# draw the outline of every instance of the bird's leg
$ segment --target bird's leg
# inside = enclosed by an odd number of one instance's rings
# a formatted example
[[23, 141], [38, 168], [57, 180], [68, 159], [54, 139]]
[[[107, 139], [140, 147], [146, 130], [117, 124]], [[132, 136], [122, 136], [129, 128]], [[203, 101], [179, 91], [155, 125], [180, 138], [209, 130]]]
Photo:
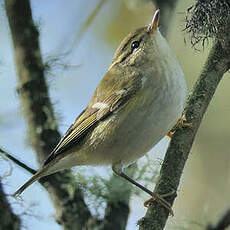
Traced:
[[169, 132], [167, 135], [168, 137], [172, 138], [173, 135], [177, 129], [189, 127], [192, 125], [186, 121], [186, 118], [184, 113], [182, 113], [181, 117], [178, 119], [176, 123], [173, 127]]
[[[158, 199], [158, 197], [151, 197], [150, 199], [144, 202], [144, 206], [147, 207], [149, 206], [151, 202], [156, 201], [154, 200]], [[171, 196], [175, 194], [175, 191], [174, 190], [170, 192], [165, 194], [159, 195], [155, 193], [157, 195], [155, 196], [160, 196], [161, 199], [162, 197], [162, 199], [166, 197]], [[168, 209], [168, 205], [167, 208], [163, 203], [162, 205]], [[173, 212], [171, 212], [170, 213], [173, 217]], [[167, 201], [166, 202], [169, 204]]]
[[152, 192], [145, 187], [140, 184], [125, 174], [122, 169], [121, 164], [116, 164], [112, 166], [112, 169], [115, 174], [122, 177], [127, 180], [131, 183], [147, 193], [151, 196], [152, 196], [150, 199], [143, 203], [146, 208], [152, 201], [156, 201], [158, 202], [168, 210], [172, 216], [174, 215], [171, 206], [164, 198], [165, 197], [170, 196], [176, 192], [174, 191], [166, 194], [160, 195], [156, 193]]

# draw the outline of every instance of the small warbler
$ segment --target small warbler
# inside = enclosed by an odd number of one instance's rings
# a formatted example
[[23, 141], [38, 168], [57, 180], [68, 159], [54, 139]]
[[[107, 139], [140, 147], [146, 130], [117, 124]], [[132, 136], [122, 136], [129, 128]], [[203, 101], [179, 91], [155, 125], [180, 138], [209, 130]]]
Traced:
[[151, 23], [147, 26], [137, 29], [129, 34], [121, 43], [116, 51], [111, 64], [107, 72], [97, 87], [86, 109], [80, 114], [48, 157], [42, 166], [34, 176], [20, 188], [16, 191], [15, 195], [19, 195], [31, 184], [40, 178], [54, 173], [64, 169], [82, 165], [112, 165], [112, 169], [117, 175], [121, 176], [151, 195], [160, 199], [163, 204], [169, 208], [167, 203], [162, 199], [129, 177], [123, 172], [123, 168], [132, 163], [144, 155], [163, 137], [167, 134], [179, 118], [183, 110], [187, 90], [185, 78], [182, 70], [166, 41], [162, 36], [158, 28], [159, 16], [159, 10], [157, 10], [154, 15]]

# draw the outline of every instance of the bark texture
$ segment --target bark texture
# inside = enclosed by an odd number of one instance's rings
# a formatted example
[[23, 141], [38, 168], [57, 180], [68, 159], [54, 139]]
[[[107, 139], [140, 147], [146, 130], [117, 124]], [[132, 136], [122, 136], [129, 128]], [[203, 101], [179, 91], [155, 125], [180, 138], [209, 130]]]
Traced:
[[[5, 0], [5, 5], [13, 40], [15, 59], [19, 82], [18, 91], [23, 109], [24, 115], [28, 125], [28, 129], [32, 145], [36, 153], [38, 161], [41, 164], [47, 156], [56, 145], [60, 137], [52, 106], [49, 95], [48, 89], [44, 75], [44, 66], [42, 60], [39, 44], [39, 32], [34, 24], [29, 0]], [[56, 209], [57, 215], [57, 221], [64, 229], [69, 230], [85, 229], [89, 230], [98, 229], [102, 230], [111, 229], [118, 229], [122, 230], [126, 228], [127, 221], [129, 213], [129, 207], [128, 203], [131, 190], [126, 194], [125, 199], [114, 201], [108, 200], [105, 212], [105, 218], [102, 220], [98, 220], [92, 216], [83, 199], [83, 195], [76, 182], [70, 170], [66, 170], [40, 180], [41, 184], [47, 189]], [[15, 158], [13, 161], [32, 173], [34, 173], [34, 171]], [[9, 159], [13, 158], [9, 155]], [[114, 180], [114, 175], [111, 179]], [[13, 19], [18, 18], [18, 20]]]
[[[164, 194], [173, 190], [177, 191], [182, 173], [186, 162], [195, 137], [205, 112], [217, 88], [217, 87], [225, 72], [229, 70], [230, 66], [230, 51], [225, 49], [225, 47], [218, 40], [211, 50], [202, 72], [197, 81], [187, 102], [187, 105], [185, 109], [185, 115], [187, 119], [187, 122], [191, 124], [190, 128], [179, 129], [176, 131], [171, 141], [165, 156], [163, 164], [160, 173], [160, 177], [155, 190], [158, 194]], [[155, 202], [148, 208], [146, 215], [139, 221], [139, 230], [162, 230], [166, 223], [169, 213], [164, 207]], [[167, 200], [172, 204], [176, 196], [172, 196]]]
[[1, 180], [0, 181], [0, 205], [1, 209], [0, 214], [0, 230], [19, 230], [21, 226], [21, 222], [19, 217], [13, 213], [11, 208], [7, 200], [2, 187]]
[[[47, 86], [44, 75], [44, 70], [39, 43], [39, 33], [33, 22], [30, 4], [29, 0], [5, 0], [5, 7], [12, 35], [14, 48], [15, 62], [17, 70], [19, 86], [18, 87], [18, 91], [23, 109], [25, 119], [28, 125], [29, 137], [37, 156], [38, 162], [41, 164], [58, 142], [60, 136], [51, 103]], [[63, 226], [63, 229], [75, 229], [73, 230], [81, 229], [86, 223], [91, 216], [91, 215], [83, 199], [82, 193], [79, 188], [70, 170], [65, 170], [67, 171], [60, 172], [46, 178], [45, 186], [52, 200], [57, 212], [57, 222]]]

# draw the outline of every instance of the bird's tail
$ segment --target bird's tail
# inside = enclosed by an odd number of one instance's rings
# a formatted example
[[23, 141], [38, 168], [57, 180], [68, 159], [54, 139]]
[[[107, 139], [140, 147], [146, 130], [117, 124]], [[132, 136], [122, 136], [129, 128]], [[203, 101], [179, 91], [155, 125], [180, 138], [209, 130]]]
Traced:
[[34, 182], [41, 178], [42, 177], [47, 175], [44, 175], [44, 168], [43, 168], [36, 173], [23, 185], [12, 195], [16, 197], [20, 196], [21, 193], [29, 186]]

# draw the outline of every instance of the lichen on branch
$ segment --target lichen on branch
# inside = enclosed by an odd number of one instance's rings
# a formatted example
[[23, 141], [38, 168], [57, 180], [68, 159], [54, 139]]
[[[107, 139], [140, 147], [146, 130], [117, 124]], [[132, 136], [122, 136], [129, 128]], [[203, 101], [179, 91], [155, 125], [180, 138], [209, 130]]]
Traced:
[[204, 43], [208, 39], [223, 39], [227, 38], [229, 34], [230, 14], [230, 2], [227, 0], [197, 0], [195, 4], [188, 9], [185, 20], [186, 20], [185, 30], [190, 36], [190, 41], [193, 46], [200, 42]]

